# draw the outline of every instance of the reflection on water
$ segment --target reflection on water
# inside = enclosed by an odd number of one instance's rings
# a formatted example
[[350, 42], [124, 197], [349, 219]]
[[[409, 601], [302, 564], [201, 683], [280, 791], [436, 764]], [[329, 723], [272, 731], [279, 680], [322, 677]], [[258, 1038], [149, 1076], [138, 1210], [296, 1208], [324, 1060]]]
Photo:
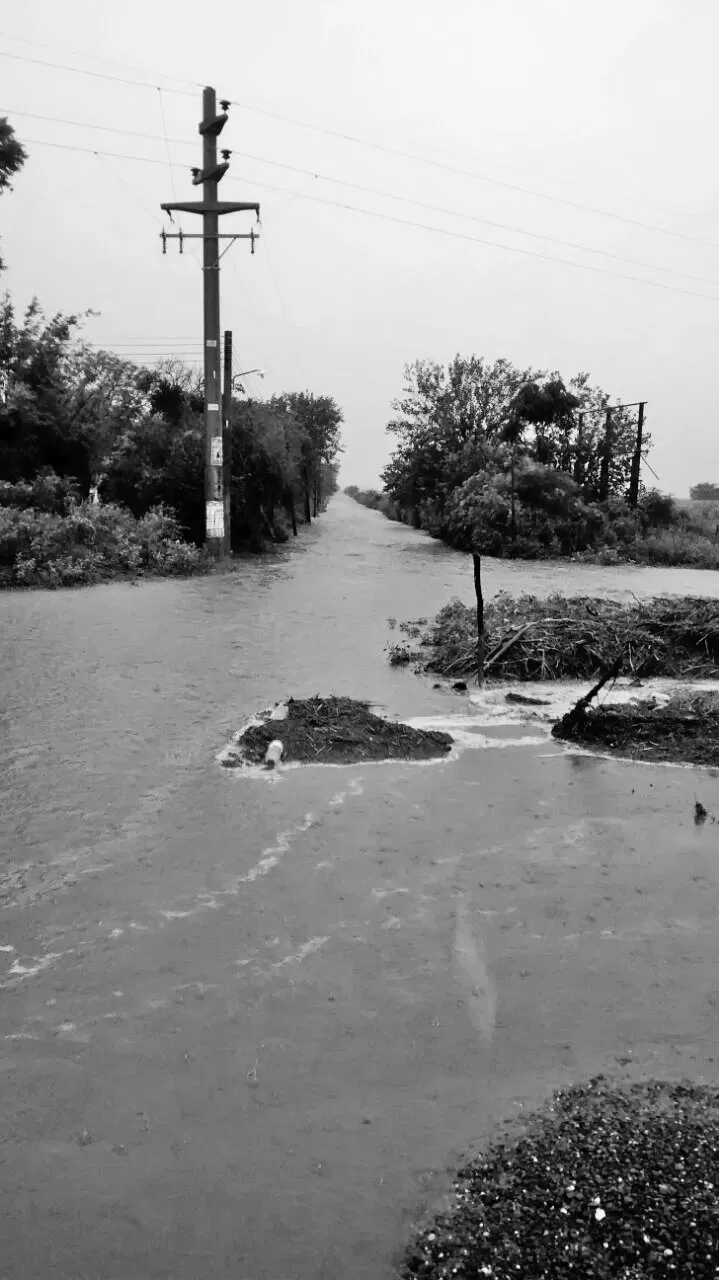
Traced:
[[[321, 522], [267, 559], [244, 558], [230, 574], [205, 579], [154, 581], [54, 592], [19, 592], [0, 595], [2, 710], [2, 772], [0, 786], [6, 846], [14, 859], [29, 860], [80, 847], [161, 811], [167, 795], [214, 768], [215, 755], [247, 714], [282, 697], [339, 692], [366, 698], [404, 716], [446, 712], [446, 698], [407, 672], [389, 669], [383, 651], [389, 640], [386, 619], [430, 616], [453, 596], [472, 602], [471, 559], [337, 495]], [[625, 598], [662, 593], [719, 595], [719, 573], [676, 569], [648, 569], [484, 560], [485, 592], [577, 593]]]

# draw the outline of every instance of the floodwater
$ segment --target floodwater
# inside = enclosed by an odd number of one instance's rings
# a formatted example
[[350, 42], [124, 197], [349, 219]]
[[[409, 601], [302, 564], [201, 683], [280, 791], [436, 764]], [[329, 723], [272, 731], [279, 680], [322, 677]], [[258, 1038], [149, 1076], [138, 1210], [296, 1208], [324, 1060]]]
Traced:
[[[0, 596], [2, 807], [0, 893], [2, 1275], [4, 1280], [193, 1278], [390, 1280], [413, 1221], [442, 1195], [460, 1154], [560, 1084], [599, 1070], [715, 1078], [719, 1043], [713, 961], [719, 887], [716, 824], [693, 827], [694, 797], [719, 816], [718, 781], [711, 771], [641, 766], [565, 751], [549, 739], [546, 717], [500, 712], [497, 698], [470, 703], [386, 664], [387, 620], [431, 616], [452, 596], [474, 598], [469, 559], [338, 494], [323, 519], [292, 546], [219, 577]], [[288, 769], [269, 779], [226, 772], [216, 760], [244, 718], [281, 697], [336, 692], [369, 698], [392, 714], [455, 725], [461, 748], [441, 764]], [[485, 562], [485, 589], [614, 595], [719, 594], [715, 572]]]

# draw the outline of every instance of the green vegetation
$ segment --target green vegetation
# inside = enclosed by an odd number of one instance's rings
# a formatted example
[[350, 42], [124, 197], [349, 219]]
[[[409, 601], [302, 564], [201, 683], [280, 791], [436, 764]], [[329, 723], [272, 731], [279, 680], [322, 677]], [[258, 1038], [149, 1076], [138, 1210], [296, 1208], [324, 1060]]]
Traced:
[[[200, 550], [205, 536], [203, 401], [200, 378], [179, 363], [171, 362], [143, 369], [109, 352], [92, 349], [78, 338], [82, 317], [58, 315], [48, 320], [34, 301], [19, 321], [7, 295], [0, 305], [0, 585], [64, 585], [93, 581], [124, 572], [183, 573], [210, 567]], [[340, 449], [341, 412], [330, 397], [291, 393], [265, 402], [232, 400], [229, 435], [233, 461], [231, 491], [233, 550], [261, 551], [269, 541], [281, 542], [323, 510], [336, 485], [336, 459]]]
[[[516, 368], [507, 361], [457, 357], [446, 368], [426, 360], [406, 367], [404, 394], [393, 403], [394, 415], [387, 428], [396, 443], [389, 463], [382, 475], [385, 490], [352, 493], [356, 500], [424, 530], [455, 547], [481, 555], [533, 558], [566, 557], [611, 563], [690, 564], [700, 568], [719, 568], [719, 521], [712, 519], [706, 503], [681, 504], [654, 489], [631, 485], [637, 440], [636, 409], [614, 409], [608, 419], [609, 396], [581, 373], [565, 384], [559, 373]], [[651, 448], [651, 436], [643, 433], [642, 458]]]
[[711, 501], [715, 502], [719, 501], [719, 485], [711, 482], [703, 482], [697, 484], [690, 489], [690, 498], [697, 501]]
[[[203, 387], [200, 377], [175, 360], [146, 369], [80, 340], [83, 316], [58, 314], [48, 319], [35, 299], [19, 320], [8, 294], [0, 302], [0, 586], [56, 586], [95, 581], [120, 573], [188, 573], [211, 567], [201, 550], [205, 535]], [[232, 399], [225, 446], [232, 459], [230, 493], [233, 550], [261, 551], [268, 541], [280, 542], [297, 533], [298, 519], [308, 523], [323, 510], [336, 485], [342, 414], [331, 397], [293, 391], [264, 402]], [[0, 194], [27, 157], [6, 120], [0, 118]]]
[[375, 490], [360, 490], [357, 486], [349, 485], [343, 491], [358, 503], [372, 509], [378, 510], [390, 519], [400, 520], [400, 513], [396, 503], [385, 493]]
[[[688, 598], [658, 598], [626, 605], [612, 600], [552, 596], [544, 600], [527, 594], [516, 599], [502, 592], [485, 605], [485, 674], [499, 680], [526, 680], [589, 679], [605, 671], [623, 654], [623, 673], [643, 678], [654, 676], [690, 678], [716, 677], [719, 660], [719, 600]], [[415, 646], [411, 649], [403, 642], [390, 648], [390, 661], [394, 666], [416, 662], [423, 670], [457, 678], [476, 674], [476, 611], [455, 599], [443, 608], [432, 623], [404, 623], [402, 629]]]
[[[154, 508], [138, 519], [125, 508], [113, 504], [99, 505], [74, 502], [65, 514], [19, 505], [0, 505], [0, 587], [17, 586], [55, 587], [84, 585], [119, 576], [160, 575], [187, 575], [209, 567], [201, 549], [181, 539], [178, 523], [173, 515], [161, 507]], [[6, 495], [11, 486], [3, 486]]]
[[[0, 116], [0, 194], [7, 190], [12, 190], [11, 180], [22, 168], [27, 157], [24, 148], [16, 138], [13, 128], [9, 124], [7, 118]], [[0, 272], [4, 265], [0, 256]]]

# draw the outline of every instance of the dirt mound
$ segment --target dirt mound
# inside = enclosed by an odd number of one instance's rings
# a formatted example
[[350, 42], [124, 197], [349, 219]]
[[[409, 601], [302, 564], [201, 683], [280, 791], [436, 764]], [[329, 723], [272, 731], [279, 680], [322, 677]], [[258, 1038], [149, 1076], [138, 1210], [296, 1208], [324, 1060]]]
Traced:
[[576, 709], [564, 716], [552, 729], [553, 736], [559, 739], [602, 748], [617, 754], [646, 760], [683, 762], [719, 766], [719, 694], [706, 693], [698, 695], [677, 695], [663, 706], [650, 699], [623, 706], [597, 706], [576, 714]]
[[278, 739], [283, 743], [283, 760], [307, 763], [348, 763], [397, 759], [422, 760], [441, 756], [452, 750], [453, 740], [450, 735], [439, 731], [419, 730], [398, 722], [386, 720], [370, 711], [370, 703], [349, 698], [316, 696], [308, 699], [288, 699], [285, 719], [271, 719], [269, 711], [261, 722], [250, 725], [239, 737], [236, 752], [225, 761], [229, 767], [263, 763], [269, 744]]
[[600, 1077], [557, 1094], [547, 1111], [533, 1118], [519, 1140], [497, 1144], [458, 1173], [455, 1208], [435, 1220], [409, 1249], [401, 1276], [441, 1280], [476, 1280], [483, 1275], [498, 1280], [561, 1280], [578, 1279], [651, 1280], [673, 1276], [680, 1280], [709, 1280], [719, 1266], [717, 1149], [719, 1144], [719, 1090], [683, 1083], [651, 1082], [617, 1087]]

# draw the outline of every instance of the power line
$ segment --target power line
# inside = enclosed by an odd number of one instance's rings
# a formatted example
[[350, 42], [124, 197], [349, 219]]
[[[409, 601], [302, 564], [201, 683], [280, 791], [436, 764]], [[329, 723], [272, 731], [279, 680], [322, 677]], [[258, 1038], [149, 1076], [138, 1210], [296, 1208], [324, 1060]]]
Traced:
[[233, 100], [230, 104], [242, 109], [358, 145], [475, 180], [599, 216], [623, 222], [665, 235], [715, 248], [719, 246], [696, 237], [648, 223], [593, 206], [555, 196], [516, 184], [494, 178], [407, 151], [323, 126], [316, 125], [264, 108]]
[[[173, 200], [177, 203], [177, 194], [169, 143], [164, 106], [162, 95], [162, 91], [158, 85], [157, 91], [161, 116], [170, 180], [173, 196]], [[181, 222], [178, 213], [178, 225], [181, 230]], [[172, 215], [168, 210], [168, 218], [173, 221]]]
[[[331, 177], [272, 160], [242, 152], [233, 152], [247, 159], [314, 177], [319, 180], [406, 204], [440, 214], [460, 218], [498, 229], [564, 246], [644, 268], [719, 287], [719, 280], [713, 279], [665, 266], [641, 260], [539, 232], [529, 230], [468, 213], [433, 204], [350, 181]], [[300, 190], [292, 193], [300, 198], [304, 192]]]
[[[9, 116], [16, 116], [40, 120], [44, 122], [61, 123], [66, 126], [75, 127], [148, 140], [175, 144], [194, 148], [195, 144], [185, 139], [167, 138], [164, 109], [160, 98], [164, 132], [163, 134], [153, 134], [85, 121], [80, 121], [54, 116], [12, 109], [5, 107], [0, 108], [1, 112]], [[162, 89], [158, 86], [149, 85], [145, 87], [154, 88], [161, 95]]]
[[154, 338], [141, 338], [136, 340], [128, 339], [115, 340], [109, 339], [100, 340], [82, 339], [85, 345], [92, 347], [101, 347], [109, 345], [115, 347], [130, 347], [135, 350], [144, 347], [150, 347], [155, 349], [167, 342], [174, 347], [188, 346], [202, 348], [202, 338], [177, 338], [169, 337], [165, 338], [161, 336]]
[[155, 354], [179, 353], [191, 357], [195, 354], [199, 355], [202, 351], [202, 345], [198, 344], [187, 348], [178, 348], [172, 345], [160, 345], [151, 348], [143, 347], [136, 347], [131, 344], [100, 343], [95, 345], [85, 344], [93, 353], [110, 350], [127, 355], [134, 353], [139, 353], [148, 358]]
[[[588, 205], [495, 178], [395, 147], [315, 124], [273, 110], [235, 100], [230, 104], [244, 110], [370, 149], [492, 185], [587, 213], [621, 222], [670, 237], [716, 249], [719, 245], [688, 234], [669, 229], [592, 205]], [[0, 56], [75, 73], [87, 75], [146, 88], [156, 88], [154, 84], [77, 68], [1, 51]], [[167, 91], [186, 96], [196, 96], [191, 91], [167, 87]]]
[[[389, 199], [415, 207], [487, 226], [585, 252], [598, 256], [693, 281], [719, 287], [719, 280], [601, 249], [548, 234], [529, 230], [509, 224], [426, 202], [352, 181], [336, 178], [308, 169], [233, 149], [233, 154], [252, 161], [382, 198]], [[53, 121], [71, 126], [98, 129], [151, 140], [162, 141], [160, 136], [112, 128], [54, 117], [34, 115], [33, 118]], [[174, 191], [173, 163], [169, 151], [169, 141], [177, 142], [181, 145], [193, 145], [169, 138], [164, 134]], [[289, 192], [292, 198], [305, 195], [304, 189]], [[711, 242], [701, 242], [712, 248], [719, 248]], [[15, 112], [20, 116], [31, 113]]]
[[151, 218], [162, 227], [163, 225], [161, 218], [152, 210], [145, 203], [121, 176], [114, 171], [103, 156], [101, 152], [95, 152], [96, 158], [132, 197]]
[[[97, 71], [72, 67], [65, 64], [61, 64], [0, 50], [0, 57], [64, 71], [72, 73], [143, 88], [157, 88], [155, 84], [149, 81], [141, 81]], [[196, 97], [196, 90], [173, 88], [168, 86], [166, 91], [182, 96]]]
[[72, 57], [82, 58], [86, 60], [104, 63], [108, 65], [130, 69], [151, 76], [157, 75], [163, 78], [168, 78], [187, 85], [202, 88], [202, 84], [186, 78], [176, 76], [146, 68], [138, 67], [137, 65], [103, 57], [98, 55], [81, 52], [34, 39], [18, 36], [11, 33], [0, 32], [0, 38], [51, 50]]
[[289, 318], [282, 293], [280, 289], [272, 258], [269, 247], [266, 230], [261, 224], [266, 257], [269, 265], [274, 288], [285, 320], [290, 323]]
[[[572, 267], [578, 269], [621, 279], [640, 285], [695, 297], [710, 301], [719, 301], [719, 297], [659, 282], [643, 279], [624, 273], [532, 250], [425, 224], [396, 216], [312, 195], [306, 192], [292, 191], [296, 198], [318, 203], [401, 225], [409, 226], [449, 238], [457, 239]], [[43, 140], [25, 139], [27, 145], [45, 145], [56, 148], [96, 155], [101, 153], [96, 149], [80, 147], [69, 144], [47, 142]], [[120, 153], [102, 151], [101, 154], [134, 161], [166, 165], [165, 161]], [[288, 189], [256, 180], [256, 185], [268, 190], [288, 194]], [[641, 264], [652, 270], [651, 264]], [[707, 278], [706, 283], [715, 283]]]
[[[80, 146], [41, 139], [23, 138], [23, 145], [46, 146], [57, 149], [62, 149], [74, 152], [95, 155], [101, 154], [110, 157], [157, 165], [166, 166], [167, 160], [154, 157], [146, 157], [93, 148]], [[173, 167], [178, 168], [186, 168], [174, 162]]]
[[[401, 218], [395, 215], [374, 211], [308, 194], [297, 192], [297, 197], [330, 206], [358, 213], [364, 215], [423, 230], [447, 237], [480, 244], [523, 255], [559, 263], [595, 273], [619, 278], [641, 285], [719, 302], [719, 297], [658, 282], [638, 278], [630, 275], [521, 247], [508, 245], [478, 237]], [[255, 185], [270, 190], [284, 192], [286, 188], [273, 186], [255, 179]]]

